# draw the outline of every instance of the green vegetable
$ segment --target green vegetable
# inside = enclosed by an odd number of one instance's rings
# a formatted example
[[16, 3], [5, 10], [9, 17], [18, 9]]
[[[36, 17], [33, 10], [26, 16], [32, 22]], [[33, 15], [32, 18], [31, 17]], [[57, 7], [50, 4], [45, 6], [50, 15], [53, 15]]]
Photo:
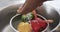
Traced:
[[23, 22], [26, 22], [27, 16], [26, 15], [22, 15], [22, 17], [21, 18]]
[[34, 17], [32, 13], [32, 12], [29, 13], [25, 15], [22, 15], [21, 19], [24, 23], [25, 22], [32, 19]]
[[29, 19], [32, 19], [34, 17], [32, 13], [33, 12], [29, 13], [28, 12], [27, 17], [29, 17]]

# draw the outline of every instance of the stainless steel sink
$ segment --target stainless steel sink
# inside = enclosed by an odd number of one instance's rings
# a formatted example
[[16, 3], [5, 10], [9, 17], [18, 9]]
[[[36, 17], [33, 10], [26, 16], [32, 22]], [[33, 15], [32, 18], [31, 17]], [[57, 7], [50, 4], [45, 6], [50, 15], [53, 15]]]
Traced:
[[[1, 8], [0, 15], [0, 32], [4, 29], [5, 26], [9, 24], [10, 20], [17, 12], [16, 13], [17, 9], [23, 4], [14, 4], [16, 5], [11, 5], [2, 9]], [[46, 11], [46, 7], [42, 6], [40, 7], [42, 8], [38, 8], [36, 9], [37, 13], [45, 17], [45, 18], [54, 20], [54, 23], [50, 23], [50, 31], [54, 30], [54, 28], [56, 28], [58, 26], [60, 25], [58, 25], [60, 21], [59, 20], [59, 15], [56, 10], [52, 7], [52, 10], [51, 8], [49, 13], [47, 9]], [[48, 9], [49, 9], [49, 8], [48, 7]]]

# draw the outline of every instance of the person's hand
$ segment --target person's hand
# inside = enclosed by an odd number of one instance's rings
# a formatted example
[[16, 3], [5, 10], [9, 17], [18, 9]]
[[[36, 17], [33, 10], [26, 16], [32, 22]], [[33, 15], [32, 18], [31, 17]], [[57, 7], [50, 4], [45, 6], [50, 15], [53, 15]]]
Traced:
[[[42, 5], [43, 3], [44, 2], [48, 0], [26, 0], [26, 1], [23, 6], [22, 9], [20, 7], [18, 11], [17, 9], [17, 12], [22, 14], [26, 14], [37, 8], [37, 7]], [[23, 12], [22, 13], [22, 11], [23, 11]]]

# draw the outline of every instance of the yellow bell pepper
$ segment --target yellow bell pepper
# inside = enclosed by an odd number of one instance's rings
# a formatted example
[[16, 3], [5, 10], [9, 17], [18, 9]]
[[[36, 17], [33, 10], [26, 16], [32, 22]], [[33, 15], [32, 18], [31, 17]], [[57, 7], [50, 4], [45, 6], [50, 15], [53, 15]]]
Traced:
[[31, 32], [31, 25], [27, 22], [21, 22], [20, 24], [19, 22], [18, 28], [17, 28], [19, 32]]

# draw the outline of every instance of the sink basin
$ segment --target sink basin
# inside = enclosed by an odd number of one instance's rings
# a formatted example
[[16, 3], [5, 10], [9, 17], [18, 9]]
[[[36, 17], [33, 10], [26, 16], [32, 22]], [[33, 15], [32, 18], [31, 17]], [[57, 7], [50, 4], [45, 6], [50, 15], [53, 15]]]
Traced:
[[[16, 12], [19, 7], [23, 5], [21, 4], [12, 4], [14, 5], [10, 5], [2, 9], [1, 8], [0, 15], [0, 32], [2, 32], [2, 30], [3, 30], [5, 26], [9, 24], [11, 18], [15, 15], [16, 15], [17, 12]], [[59, 15], [56, 10], [52, 7], [54, 9], [50, 9], [50, 12], [49, 13], [47, 9], [46, 11], [46, 7], [42, 6], [36, 9], [37, 13], [38, 14], [39, 14], [45, 17], [45, 18], [54, 20], [54, 22], [52, 23], [50, 23], [50, 28], [49, 26], [50, 30], [51, 31], [52, 31], [56, 29], [59, 25], [59, 21], [60, 23], [59, 19]], [[49, 9], [49, 8], [48, 7], [48, 9]], [[40, 10], [41, 10], [41, 11], [40, 12]]]

